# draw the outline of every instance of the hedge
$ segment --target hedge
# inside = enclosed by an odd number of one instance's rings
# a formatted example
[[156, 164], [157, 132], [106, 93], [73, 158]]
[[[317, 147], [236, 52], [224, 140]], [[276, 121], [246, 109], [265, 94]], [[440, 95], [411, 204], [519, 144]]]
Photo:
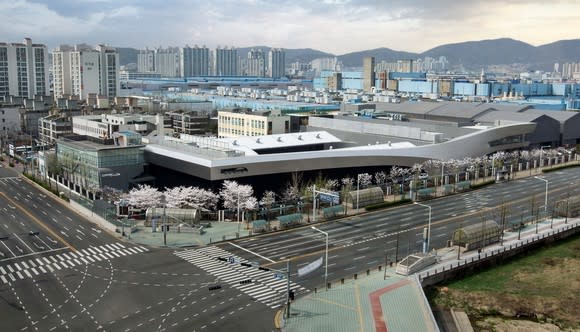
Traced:
[[495, 180], [489, 180], [484, 182], [472, 185], [471, 184], [471, 189], [477, 189], [485, 187], [491, 185], [495, 183]]
[[569, 168], [573, 168], [580, 167], [580, 164], [572, 164], [568, 165], [563, 165], [550, 168], [544, 169], [542, 169], [542, 173], [547, 173], [556, 171]]
[[409, 199], [403, 199], [399, 201], [390, 202], [386, 202], [375, 204], [369, 205], [365, 207], [366, 212], [367, 211], [371, 211], [390, 207], [406, 204], [411, 202], [411, 200]]

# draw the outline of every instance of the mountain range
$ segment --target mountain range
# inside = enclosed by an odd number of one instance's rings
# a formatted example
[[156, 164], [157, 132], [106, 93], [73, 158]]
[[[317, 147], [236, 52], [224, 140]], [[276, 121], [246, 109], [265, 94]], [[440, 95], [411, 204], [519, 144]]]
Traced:
[[[464, 68], [477, 70], [492, 65], [524, 64], [531, 70], [552, 70], [555, 62], [580, 62], [580, 39], [562, 40], [539, 46], [535, 46], [513, 39], [503, 38], [490, 40], [471, 41], [441, 45], [421, 53], [398, 51], [387, 48], [380, 48], [349, 53], [341, 55], [337, 55], [309, 48], [301, 49], [285, 49], [287, 64], [297, 61], [308, 62], [314, 59], [324, 57], [336, 57], [343, 63], [344, 67], [362, 67], [362, 58], [366, 56], [374, 56], [377, 63], [383, 61], [394, 61], [402, 59], [417, 59], [427, 57], [437, 58], [444, 55], [452, 66], [462, 65]], [[120, 55], [120, 64], [136, 63], [138, 50], [130, 48], [118, 48]], [[238, 54], [243, 56], [251, 49], [262, 49], [266, 52], [271, 48], [267, 46], [255, 46], [238, 48]]]

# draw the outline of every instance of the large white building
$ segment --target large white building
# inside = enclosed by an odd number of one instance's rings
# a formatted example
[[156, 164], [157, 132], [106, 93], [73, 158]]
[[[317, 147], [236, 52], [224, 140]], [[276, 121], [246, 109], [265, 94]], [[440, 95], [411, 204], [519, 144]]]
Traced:
[[48, 54], [46, 46], [42, 44], [33, 44], [30, 38], [25, 38], [23, 43], [0, 43], [0, 96], [6, 96], [10, 95], [23, 97], [32, 98], [36, 95], [40, 95], [44, 96], [49, 95]]
[[119, 56], [116, 49], [102, 45], [97, 46], [95, 50], [86, 45], [79, 45], [72, 47], [64, 45], [55, 49], [53, 53], [53, 81], [54, 97], [59, 98], [69, 96], [77, 96], [81, 99], [85, 99], [91, 94], [106, 96], [110, 99], [116, 97], [119, 93], [120, 88], [119, 77]]
[[160, 48], [156, 50], [156, 54], [155, 63], [156, 72], [165, 77], [180, 77], [181, 73], [181, 53], [180, 48], [176, 47], [171, 47], [166, 49], [162, 49]]
[[285, 76], [285, 54], [284, 50], [280, 49], [271, 49], [268, 54], [268, 76], [274, 78], [279, 78]]
[[147, 48], [144, 50], [139, 50], [137, 61], [137, 71], [140, 73], [156, 73], [155, 58], [156, 60], [156, 50], [151, 50]]

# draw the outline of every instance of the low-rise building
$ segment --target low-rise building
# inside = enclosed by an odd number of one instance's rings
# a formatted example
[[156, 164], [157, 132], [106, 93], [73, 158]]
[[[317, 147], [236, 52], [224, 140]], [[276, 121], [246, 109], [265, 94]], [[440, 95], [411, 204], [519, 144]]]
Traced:
[[281, 110], [261, 111], [242, 110], [241, 109], [230, 111], [222, 111], [218, 112], [218, 137], [256, 136], [290, 133], [290, 117], [282, 114]]

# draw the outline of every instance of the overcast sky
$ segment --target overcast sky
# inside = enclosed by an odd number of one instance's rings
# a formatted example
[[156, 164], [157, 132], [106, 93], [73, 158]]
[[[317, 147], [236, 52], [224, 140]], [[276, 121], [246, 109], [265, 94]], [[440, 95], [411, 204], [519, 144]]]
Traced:
[[3, 42], [19, 42], [25, 37], [31, 37], [34, 42], [47, 44], [50, 49], [61, 44], [87, 43], [93, 45], [100, 43], [116, 46], [140, 48], [158, 46], [206, 45], [211, 48], [218, 46], [243, 47], [261, 45], [288, 48], [313, 48], [339, 55], [350, 52], [383, 47], [404, 51], [421, 52], [442, 44], [466, 41], [507, 37], [517, 39], [537, 46], [558, 40], [580, 38], [580, 0], [510, 0], [506, 1], [488, 0], [281, 0], [0, 0], [0, 35]]

